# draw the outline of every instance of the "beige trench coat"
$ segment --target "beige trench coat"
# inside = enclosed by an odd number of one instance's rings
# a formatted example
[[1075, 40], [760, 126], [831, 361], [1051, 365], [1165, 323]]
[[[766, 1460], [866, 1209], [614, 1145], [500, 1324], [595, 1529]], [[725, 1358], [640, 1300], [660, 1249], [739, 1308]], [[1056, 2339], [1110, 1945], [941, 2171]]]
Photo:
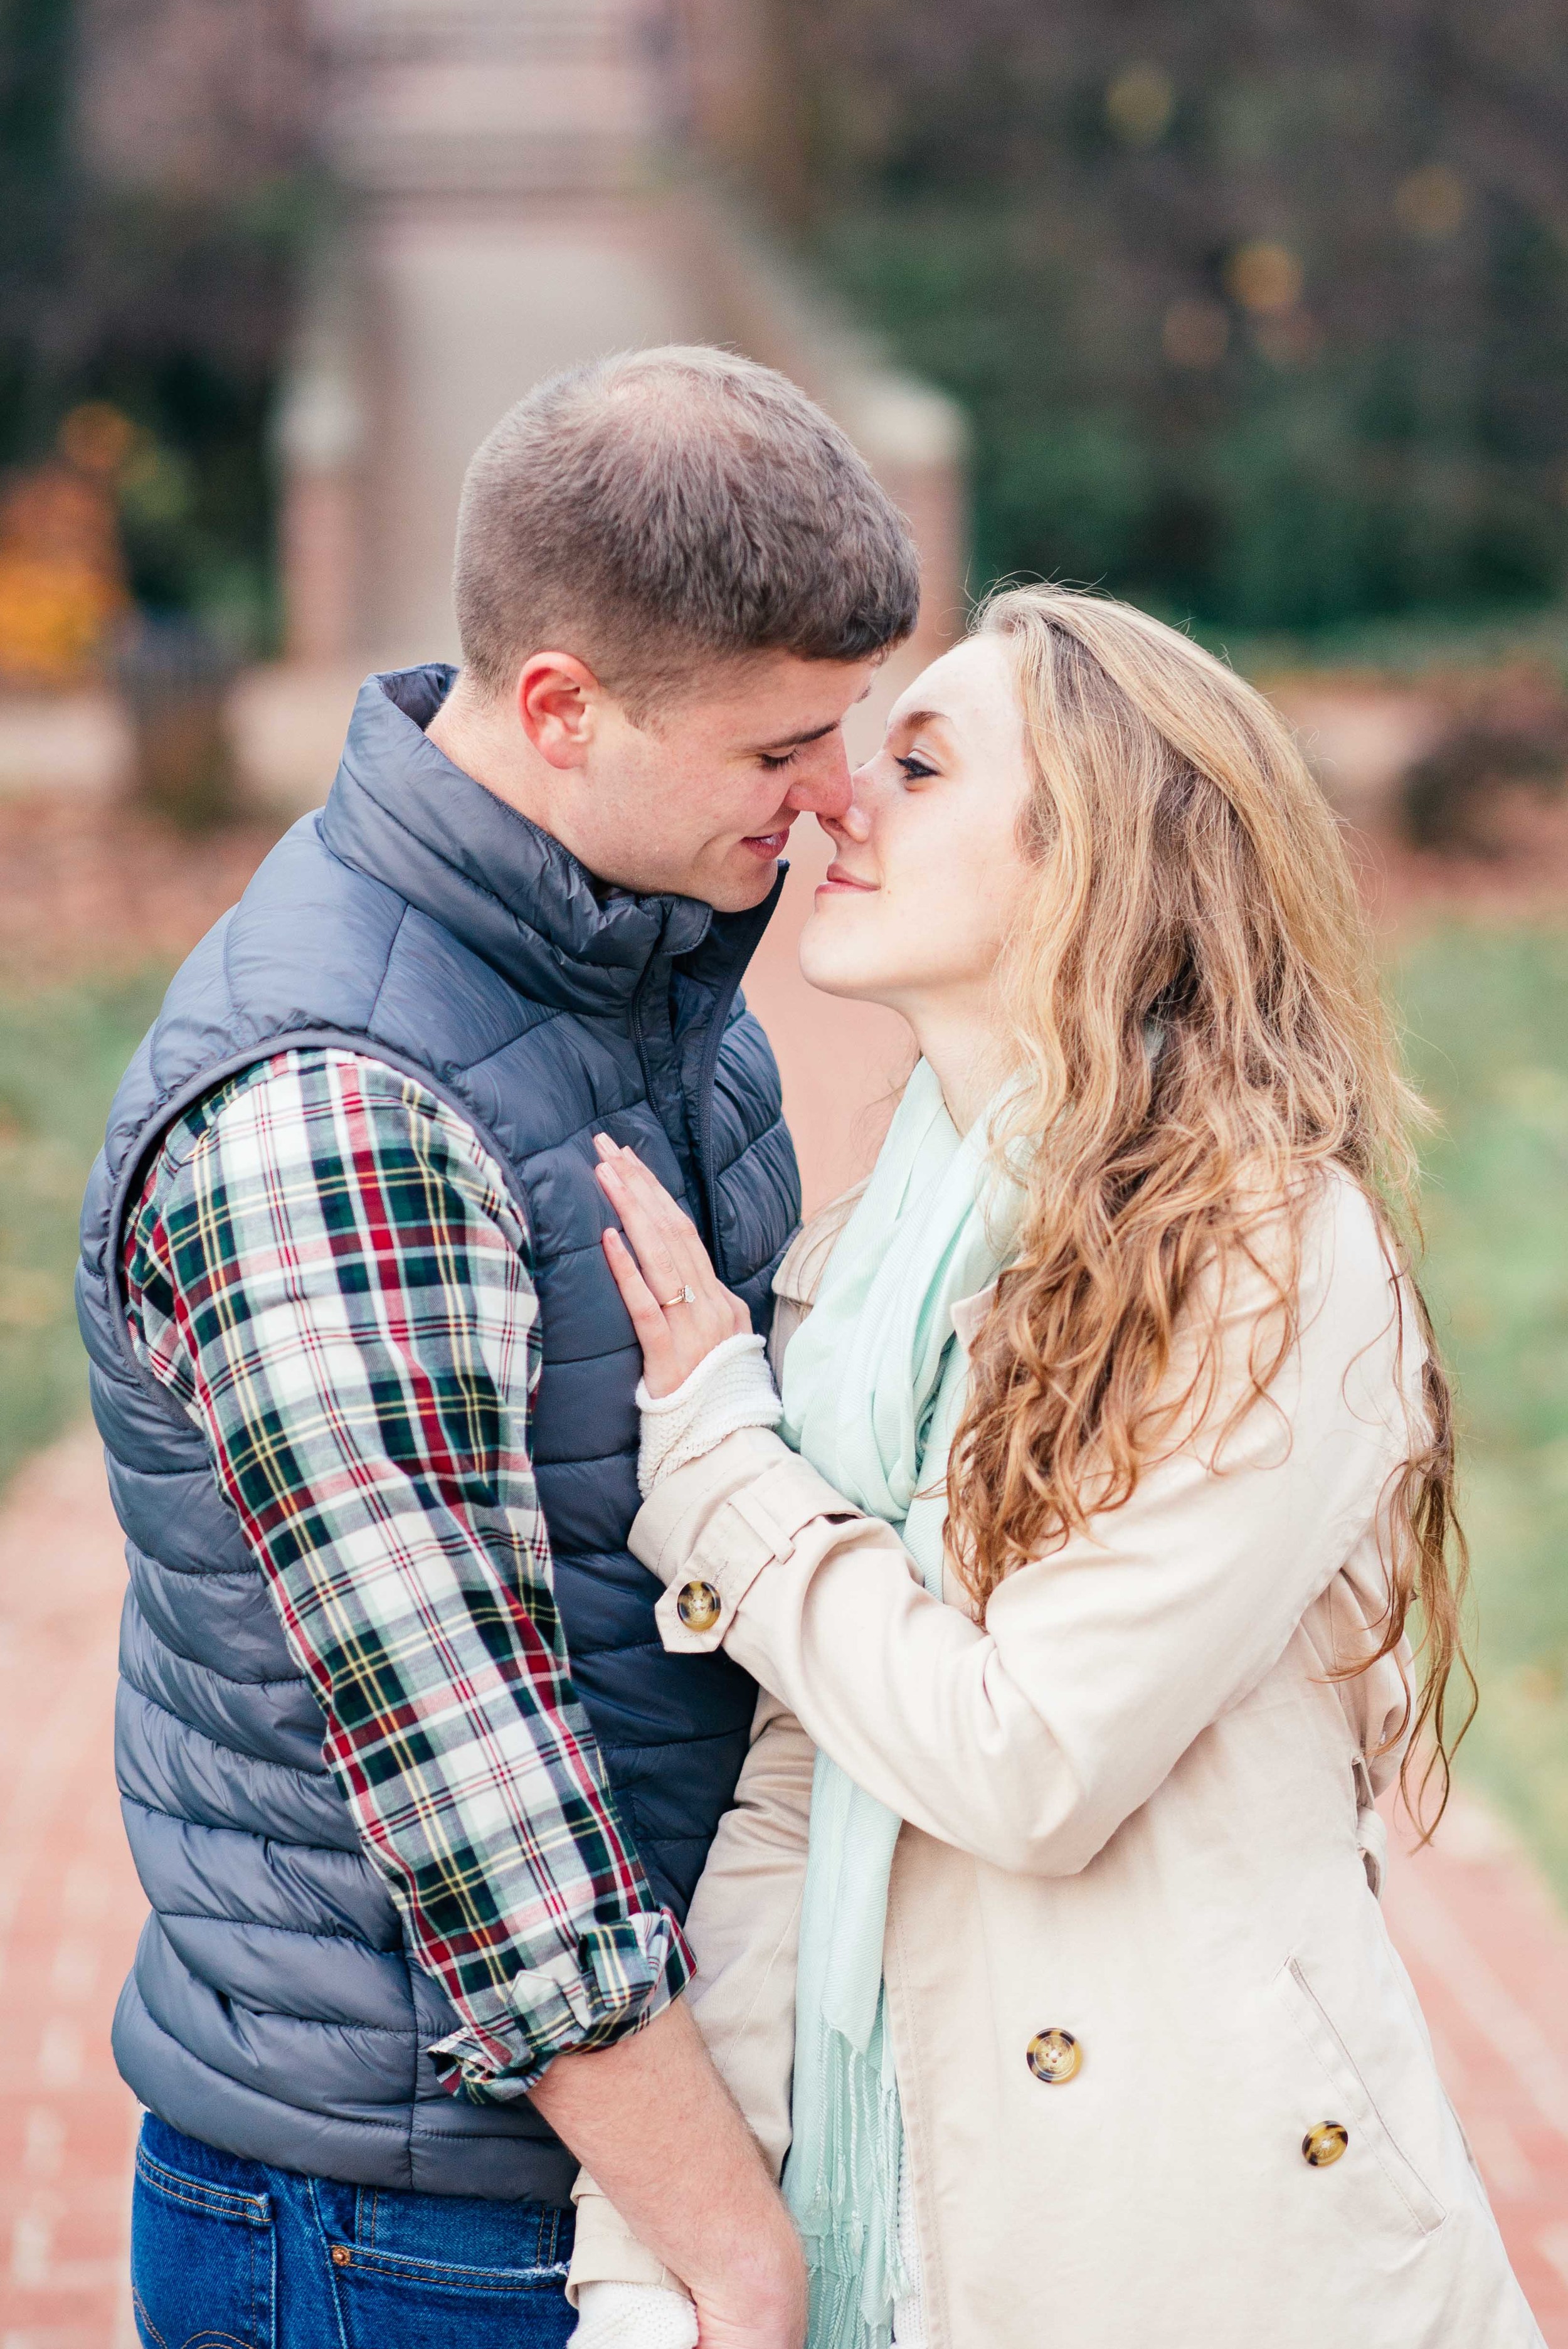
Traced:
[[[1235, 1397], [1265, 1305], [1256, 1275], [1231, 1278], [1222, 1325], [1226, 1386], [1209, 1422], [1141, 1479], [1131, 1500], [1004, 1584], [979, 1627], [956, 1587], [932, 1599], [889, 1528], [856, 1514], [773, 1434], [747, 1430], [668, 1478], [640, 1512], [632, 1547], [669, 1586], [659, 1614], [667, 1648], [726, 1646], [765, 1688], [748, 1764], [692, 1908], [696, 2015], [717, 2059], [774, 2162], [788, 2149], [795, 1949], [814, 1739], [900, 1816], [884, 1962], [932, 2349], [1522, 2349], [1542, 2339], [1514, 2280], [1377, 1902], [1382, 1831], [1371, 1797], [1392, 1776], [1410, 1665], [1408, 1651], [1346, 1682], [1326, 1675], [1365, 1653], [1384, 1604], [1378, 1522], [1419, 1401], [1420, 1358], [1361, 1194], [1336, 1175], [1311, 1216], [1303, 1253], [1301, 1337], [1265, 1402], [1248, 1411], [1216, 1459], [1211, 1434]], [[661, 2276], [587, 2180], [583, 2181], [574, 2278]], [[780, 1272], [787, 1330], [815, 1286], [810, 1229]], [[683, 1626], [676, 1601], [695, 1582], [718, 1594], [719, 1619], [703, 1633]], [[983, 1317], [983, 1299], [954, 1315], [964, 1343]]]

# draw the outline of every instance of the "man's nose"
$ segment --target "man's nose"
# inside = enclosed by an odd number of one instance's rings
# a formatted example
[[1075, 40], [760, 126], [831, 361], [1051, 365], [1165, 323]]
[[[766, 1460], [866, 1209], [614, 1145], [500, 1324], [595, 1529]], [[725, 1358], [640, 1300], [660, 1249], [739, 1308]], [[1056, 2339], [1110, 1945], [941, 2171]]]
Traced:
[[820, 746], [810, 762], [796, 776], [786, 794], [786, 804], [801, 812], [811, 812], [827, 821], [841, 821], [851, 804], [851, 784], [847, 752], [841, 735], [836, 735]]

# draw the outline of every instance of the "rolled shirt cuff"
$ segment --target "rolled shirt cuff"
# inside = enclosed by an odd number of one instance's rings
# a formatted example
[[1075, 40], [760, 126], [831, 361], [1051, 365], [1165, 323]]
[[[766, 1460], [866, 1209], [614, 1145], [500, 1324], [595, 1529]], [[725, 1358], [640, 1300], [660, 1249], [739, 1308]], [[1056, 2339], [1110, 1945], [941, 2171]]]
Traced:
[[441, 2084], [451, 2093], [478, 2103], [511, 2103], [527, 2095], [557, 2055], [574, 2050], [605, 2047], [647, 2025], [686, 1988], [695, 1971], [695, 1961], [678, 1924], [669, 1910], [639, 1911], [614, 1922], [587, 1927], [573, 1950], [562, 1949], [516, 1973], [506, 1985], [464, 2000], [464, 2025], [428, 2049]]

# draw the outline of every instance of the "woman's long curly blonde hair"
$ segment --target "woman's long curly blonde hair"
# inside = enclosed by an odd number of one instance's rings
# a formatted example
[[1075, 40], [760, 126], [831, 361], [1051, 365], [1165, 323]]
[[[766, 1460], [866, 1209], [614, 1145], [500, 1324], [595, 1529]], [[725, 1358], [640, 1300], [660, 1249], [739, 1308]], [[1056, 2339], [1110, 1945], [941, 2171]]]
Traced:
[[[1373, 1203], [1388, 1261], [1426, 1347], [1426, 1416], [1389, 1497], [1388, 1604], [1371, 1663], [1395, 1650], [1418, 1601], [1424, 1669], [1412, 1726], [1444, 1802], [1454, 1736], [1446, 1717], [1450, 1676], [1465, 1665], [1459, 1625], [1467, 1560], [1455, 1507], [1452, 1404], [1402, 1235], [1414, 1228], [1409, 1127], [1420, 1106], [1403, 1080], [1339, 828], [1289, 730], [1263, 696], [1182, 636], [1120, 603], [1051, 586], [1002, 592], [975, 622], [1012, 653], [1033, 773], [1023, 843], [1042, 883], [1010, 945], [1003, 973], [1016, 1084], [992, 1141], [1013, 1164], [1026, 1152], [1021, 1248], [975, 1351], [971, 1395], [949, 1464], [949, 1534], [956, 1568], [981, 1611], [1003, 1578], [1127, 1498], [1174, 1418], [1169, 1392], [1179, 1319], [1197, 1362], [1183, 1403], [1215, 1376], [1218, 1304], [1206, 1320], [1201, 1273], [1238, 1248], [1253, 1257], [1276, 1291], [1269, 1351], [1236, 1415], [1269, 1385], [1295, 1341], [1298, 1224], [1314, 1172], [1344, 1168]], [[1294, 1239], [1284, 1254], [1251, 1245], [1283, 1208]]]

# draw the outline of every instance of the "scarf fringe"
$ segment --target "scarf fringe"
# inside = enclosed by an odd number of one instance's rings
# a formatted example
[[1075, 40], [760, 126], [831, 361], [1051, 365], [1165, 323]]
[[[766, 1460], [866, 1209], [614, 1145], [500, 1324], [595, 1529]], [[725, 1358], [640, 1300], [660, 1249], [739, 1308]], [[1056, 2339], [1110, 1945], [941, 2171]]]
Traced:
[[807, 2261], [810, 2296], [807, 2349], [891, 2349], [894, 2304], [909, 2290], [897, 2229], [903, 2150], [902, 2110], [895, 2080], [885, 2058], [885, 1992], [879, 1998], [875, 2024], [864, 2053], [825, 2023], [817, 2025], [825, 2047], [821, 2075], [833, 2083], [830, 2124], [818, 2137], [818, 2158], [809, 2179], [792, 2161], [786, 2165], [783, 2191], [801, 2238]]

